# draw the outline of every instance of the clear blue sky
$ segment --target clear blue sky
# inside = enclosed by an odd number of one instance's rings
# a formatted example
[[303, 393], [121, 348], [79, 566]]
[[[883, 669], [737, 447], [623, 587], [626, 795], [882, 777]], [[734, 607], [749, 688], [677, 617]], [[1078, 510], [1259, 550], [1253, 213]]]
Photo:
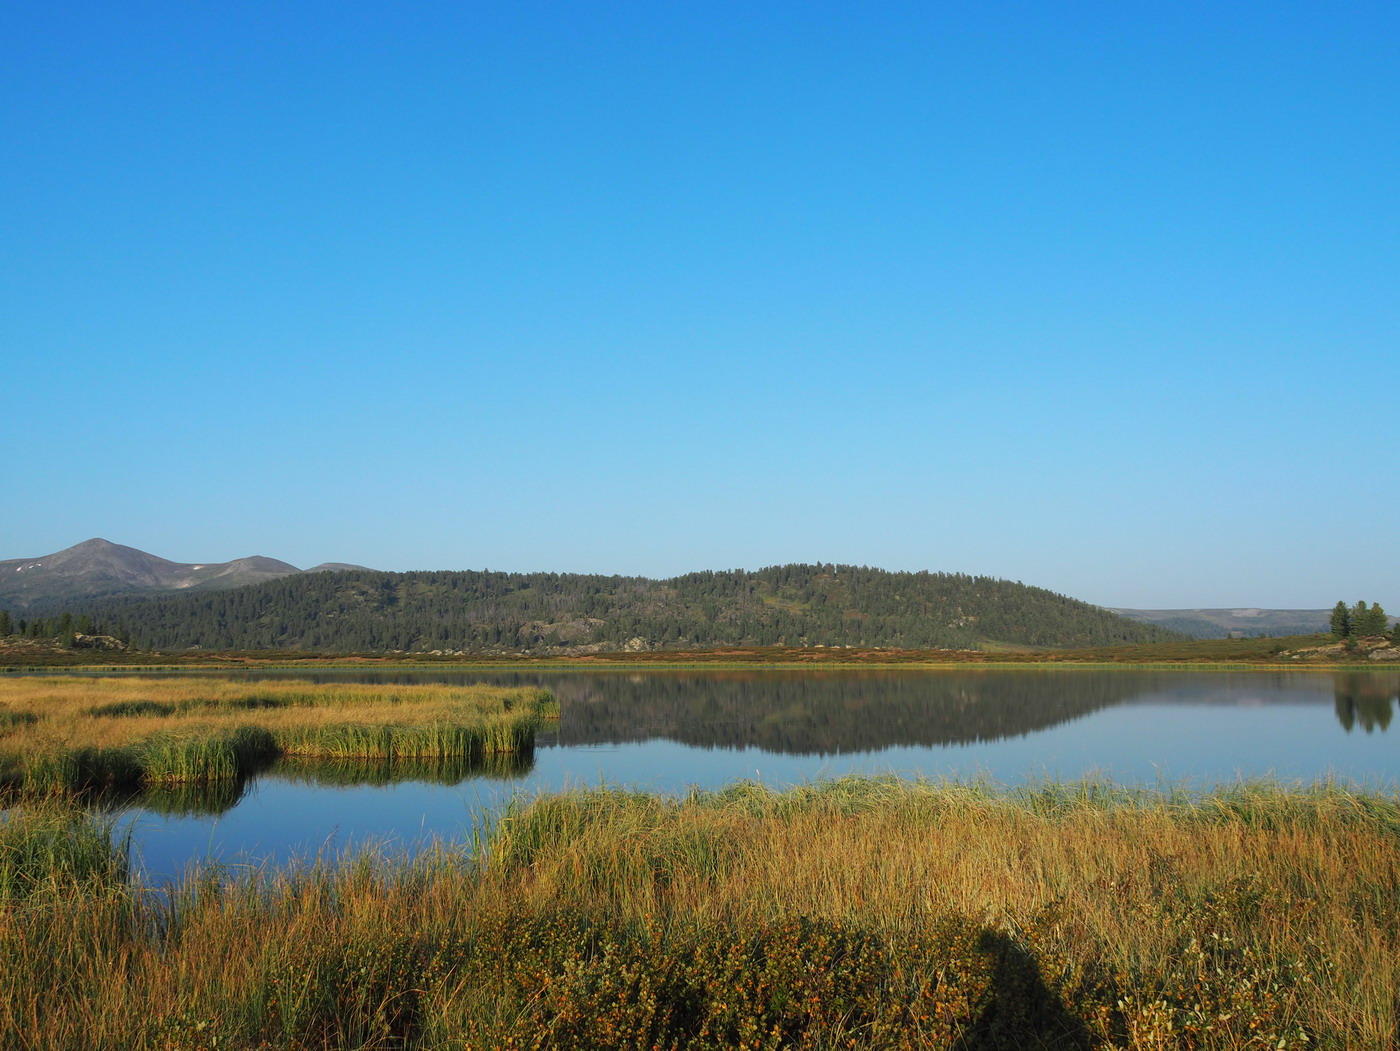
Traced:
[[1400, 4], [631, 3], [49, 3], [0, 10], [0, 419], [0, 558], [40, 555], [97, 535], [185, 562], [268, 554], [302, 566], [333, 559], [388, 569], [477, 568], [648, 574], [814, 560], [1002, 575], [1112, 606], [1314, 606], [1365, 598], [1400, 607], [1400, 444]]

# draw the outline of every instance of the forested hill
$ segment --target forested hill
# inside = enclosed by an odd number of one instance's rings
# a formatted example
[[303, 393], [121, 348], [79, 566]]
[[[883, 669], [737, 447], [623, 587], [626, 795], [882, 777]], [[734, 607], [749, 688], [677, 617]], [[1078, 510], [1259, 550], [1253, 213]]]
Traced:
[[828, 565], [781, 565], [757, 571], [699, 572], [667, 580], [549, 573], [343, 571], [292, 576], [223, 592], [118, 600], [81, 610], [122, 625], [138, 647], [165, 650], [195, 647], [210, 650], [294, 648], [335, 652], [441, 651], [471, 653], [551, 653], [755, 645], [877, 646], [907, 648], [976, 648], [989, 641], [1044, 647], [1096, 646], [1181, 638], [1169, 630], [1131, 620], [1049, 591], [1003, 580], [959, 574], [891, 572], [871, 568]]

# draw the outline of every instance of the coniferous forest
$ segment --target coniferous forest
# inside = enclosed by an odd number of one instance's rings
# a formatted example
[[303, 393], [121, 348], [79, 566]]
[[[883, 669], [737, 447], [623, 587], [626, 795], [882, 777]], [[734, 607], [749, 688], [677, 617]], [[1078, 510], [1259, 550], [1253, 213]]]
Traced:
[[1036, 647], [1099, 646], [1182, 638], [1167, 629], [1128, 620], [1087, 603], [1017, 582], [963, 574], [893, 572], [858, 566], [790, 564], [753, 571], [703, 571], [669, 579], [574, 574], [449, 571], [394, 573], [357, 570], [296, 575], [228, 591], [112, 600], [80, 612], [124, 626], [131, 644], [144, 649], [264, 650], [285, 648], [329, 652], [551, 653], [760, 645], [978, 649], [989, 642]]

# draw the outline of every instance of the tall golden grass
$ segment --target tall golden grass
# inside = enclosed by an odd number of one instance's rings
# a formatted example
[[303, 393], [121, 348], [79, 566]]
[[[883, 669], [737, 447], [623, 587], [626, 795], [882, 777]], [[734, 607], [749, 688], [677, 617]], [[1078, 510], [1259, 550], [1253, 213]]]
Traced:
[[[1400, 801], [1341, 789], [1248, 785], [1200, 796], [1064, 784], [1004, 794], [977, 786], [844, 779], [778, 794], [748, 783], [678, 801], [604, 790], [547, 796], [508, 811], [470, 850], [441, 847], [412, 861], [363, 854], [343, 865], [225, 879], [216, 870], [160, 897], [141, 893], [116, 870], [88, 860], [74, 876], [44, 875], [44, 850], [12, 851], [37, 871], [9, 883], [25, 890], [0, 901], [0, 1030], [14, 1047], [271, 1048], [787, 1048], [1394, 1048], [1400, 1024]], [[58, 818], [36, 809], [0, 825], [0, 840], [51, 837]]]
[[530, 749], [539, 720], [557, 715], [557, 707], [546, 690], [476, 686], [351, 684], [322, 685], [299, 681], [236, 681], [228, 679], [171, 679], [55, 677], [0, 680], [0, 782], [31, 795], [136, 783], [208, 781], [243, 776], [256, 763], [276, 755], [344, 759], [472, 758]]

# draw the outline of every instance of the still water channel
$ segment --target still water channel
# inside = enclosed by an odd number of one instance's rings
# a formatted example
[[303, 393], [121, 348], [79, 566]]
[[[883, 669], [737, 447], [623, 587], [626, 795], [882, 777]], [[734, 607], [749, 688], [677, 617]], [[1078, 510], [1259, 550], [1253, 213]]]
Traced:
[[457, 842], [469, 837], [474, 825], [513, 795], [604, 784], [669, 794], [749, 779], [778, 787], [849, 774], [989, 779], [1009, 786], [1030, 780], [1099, 777], [1132, 784], [1184, 783], [1198, 787], [1250, 778], [1313, 781], [1330, 778], [1394, 792], [1400, 779], [1400, 734], [1388, 731], [1400, 694], [1400, 672], [1248, 672], [984, 669], [967, 671], [486, 672], [290, 673], [288, 677], [326, 681], [489, 683], [545, 686], [561, 700], [561, 722], [540, 735], [533, 756], [488, 768], [415, 770], [288, 764], [213, 793], [149, 793], [124, 812], [139, 863], [153, 881], [181, 873], [190, 863], [211, 858], [231, 865], [330, 856], [371, 842], [406, 851], [436, 838]]

